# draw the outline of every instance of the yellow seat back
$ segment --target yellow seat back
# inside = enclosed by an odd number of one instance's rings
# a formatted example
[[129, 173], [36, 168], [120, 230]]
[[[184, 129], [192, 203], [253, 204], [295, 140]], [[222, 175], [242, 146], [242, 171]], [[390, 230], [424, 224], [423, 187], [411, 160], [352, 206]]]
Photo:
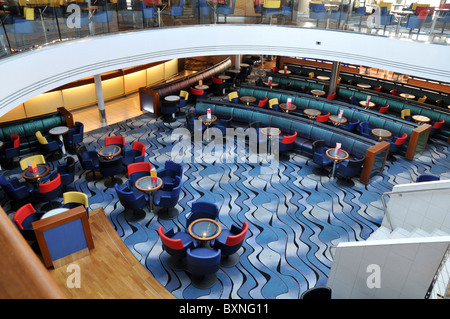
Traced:
[[424, 96], [420, 98], [419, 97], [418, 102], [424, 103], [426, 101], [427, 97], [428, 96]]
[[390, 11], [391, 11], [392, 3], [388, 2], [379, 1], [378, 6], [381, 7], [387, 7], [387, 10]]
[[426, 4], [414, 3], [412, 7], [412, 11], [414, 11], [417, 9], [415, 8], [419, 6], [424, 7], [429, 7], [430, 5], [431, 4]]
[[403, 120], [406, 116], [410, 116], [411, 114], [410, 109], [403, 109], [401, 112], [401, 117]]
[[63, 202], [64, 204], [69, 203], [79, 203], [83, 205], [84, 205], [87, 209], [89, 205], [88, 202], [88, 196], [85, 194], [81, 192], [71, 191], [72, 192], [67, 192], [63, 193]]
[[180, 91], [180, 97], [182, 97], [186, 100], [188, 100], [189, 94], [187, 91], [181, 90]]
[[281, 0], [264, 0], [264, 2], [263, 7], [266, 8], [280, 8], [281, 4]]
[[35, 134], [40, 144], [48, 144], [48, 142], [46, 138], [44, 137], [40, 131], [37, 131]]
[[314, 78], [314, 72], [310, 72], [308, 75], [309, 78]]
[[279, 104], [278, 98], [272, 98], [274, 99], [270, 99], [269, 102], [269, 108], [272, 108], [273, 105]]
[[229, 102], [230, 101], [232, 101], [232, 99], [237, 98], [239, 97], [238, 92], [234, 91], [232, 93], [231, 91], [228, 95]]
[[21, 159], [19, 163], [22, 170], [23, 170], [27, 169], [28, 165], [27, 162], [31, 162], [34, 158], [34, 160], [36, 163], [37, 164], [47, 164], [43, 155], [37, 154], [39, 155], [35, 155], [31, 156]]

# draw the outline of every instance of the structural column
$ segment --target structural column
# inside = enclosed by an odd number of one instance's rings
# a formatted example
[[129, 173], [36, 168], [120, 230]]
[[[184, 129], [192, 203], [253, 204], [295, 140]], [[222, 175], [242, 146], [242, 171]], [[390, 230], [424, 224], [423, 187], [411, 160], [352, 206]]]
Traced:
[[102, 85], [101, 79], [101, 75], [97, 74], [98, 75], [94, 75], [95, 85], [96, 94], [98, 107], [99, 109], [100, 118], [102, 126], [106, 126], [107, 125], [105, 109], [105, 105], [104, 101]]
[[335, 93], [338, 82], [340, 70], [340, 62], [333, 61], [329, 86], [329, 90], [328, 94], [330, 94]]

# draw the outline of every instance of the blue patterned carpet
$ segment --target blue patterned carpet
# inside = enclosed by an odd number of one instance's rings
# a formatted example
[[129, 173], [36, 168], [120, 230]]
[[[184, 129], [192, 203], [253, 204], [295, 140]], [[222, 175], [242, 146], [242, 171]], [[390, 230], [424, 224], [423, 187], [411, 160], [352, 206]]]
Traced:
[[[86, 181], [84, 171], [78, 165], [75, 187], [89, 196], [90, 209], [103, 208], [119, 235], [134, 255], [149, 272], [177, 298], [246, 299], [298, 298], [306, 289], [320, 285], [325, 285], [332, 262], [332, 246], [340, 242], [365, 240], [379, 226], [383, 217], [383, 210], [380, 194], [392, 190], [393, 185], [412, 182], [420, 174], [438, 174], [443, 179], [450, 179], [450, 151], [446, 143], [434, 141], [423, 154], [411, 161], [398, 157], [396, 162], [387, 162], [383, 175], [372, 178], [367, 186], [354, 179], [356, 185], [350, 188], [341, 186], [334, 180], [314, 174], [313, 170], [316, 166], [310, 159], [293, 153], [281, 160], [277, 170], [271, 175], [260, 169], [259, 164], [245, 163], [226, 163], [184, 162], [183, 187], [177, 208], [179, 216], [171, 220], [161, 220], [154, 213], [136, 214], [124, 210], [118, 200], [113, 188], [106, 188], [102, 179], [90, 182]], [[240, 251], [240, 262], [234, 268], [223, 268], [217, 273], [218, 281], [211, 289], [201, 290], [191, 286], [190, 275], [187, 271], [173, 271], [167, 264], [168, 255], [163, 250], [156, 230], [161, 225], [165, 229], [185, 230], [185, 214], [189, 212], [192, 202], [200, 199], [215, 202], [220, 208], [219, 221], [223, 227], [230, 228], [232, 224], [241, 226], [244, 221], [249, 222], [249, 230], [244, 244]], [[170, 157], [172, 147], [171, 132], [174, 128], [184, 127], [184, 116], [171, 123], [166, 123], [145, 114], [139, 117], [85, 134], [85, 143], [89, 149], [97, 149], [103, 146], [103, 138], [109, 135], [124, 135], [129, 146], [135, 139], [147, 145], [147, 159], [159, 170]], [[0, 204], [13, 215], [11, 204], [4, 198]], [[126, 183], [128, 178], [124, 173], [121, 178]]]

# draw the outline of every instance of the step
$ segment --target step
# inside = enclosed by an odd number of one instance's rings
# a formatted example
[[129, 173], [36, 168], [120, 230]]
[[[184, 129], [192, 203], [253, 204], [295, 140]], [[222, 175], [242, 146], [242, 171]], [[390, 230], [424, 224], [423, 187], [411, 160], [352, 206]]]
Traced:
[[367, 240], [380, 240], [389, 238], [390, 233], [391, 235], [391, 231], [390, 229], [383, 226], [381, 226], [371, 234]]
[[433, 230], [430, 234], [432, 236], [450, 236], [450, 234], [447, 233], [439, 229], [437, 229]]
[[410, 232], [403, 228], [399, 227], [395, 229], [394, 229], [390, 235], [389, 234], [389, 239], [404, 238], [406, 238], [410, 236]]
[[411, 232], [409, 237], [411, 238], [424, 237], [430, 237], [430, 234], [423, 230], [418, 228], [417, 228], [412, 231]]

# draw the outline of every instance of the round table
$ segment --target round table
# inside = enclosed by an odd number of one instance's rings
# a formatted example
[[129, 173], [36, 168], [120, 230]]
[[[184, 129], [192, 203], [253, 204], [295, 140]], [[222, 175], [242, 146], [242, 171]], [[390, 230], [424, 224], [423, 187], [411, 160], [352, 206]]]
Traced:
[[276, 83], [272, 82], [272, 84], [269, 84], [269, 82], [264, 82], [264, 84], [272, 89], [274, 87], [280, 86], [279, 85], [279, 83]]
[[99, 149], [97, 152], [98, 155], [108, 160], [112, 159], [113, 158], [121, 153], [121, 149], [119, 146], [115, 145], [108, 145]]
[[69, 208], [63, 208], [59, 207], [61, 208], [56, 208], [51, 210], [47, 212], [42, 215], [41, 219], [44, 219], [61, 213], [65, 212], [69, 210]]
[[287, 103], [281, 103], [280, 105], [279, 103], [279, 107], [284, 110], [285, 110], [286, 114], [287, 113], [290, 111], [292, 111], [296, 109], [297, 108], [296, 105], [295, 105], [291, 103], [289, 107], [288, 108]]
[[209, 241], [217, 238], [220, 234], [222, 229], [219, 223], [215, 220], [207, 218], [201, 218], [194, 221], [189, 225], [188, 230], [189, 234], [195, 239], [199, 241], [203, 244]]
[[241, 95], [240, 100], [247, 105], [256, 101], [256, 98], [252, 96], [242, 96]]
[[66, 155], [65, 145], [64, 144], [63, 135], [69, 132], [69, 128], [66, 126], [58, 126], [49, 130], [49, 134], [54, 136], [58, 136], [60, 140], [62, 143], [62, 154], [65, 155]]
[[330, 79], [330, 77], [326, 76], [317, 76], [317, 79], [324, 81], [329, 81]]
[[169, 95], [165, 97], [164, 96], [164, 100], [168, 102], [178, 102], [180, 100], [180, 96], [174, 95]]
[[347, 122], [347, 118], [343, 117], [343, 115], [340, 119], [338, 115], [330, 115], [329, 117], [330, 121], [332, 121], [335, 126], [338, 126]]
[[371, 88], [371, 85], [362, 83], [358, 83], [357, 86], [364, 89], [368, 89]]
[[271, 141], [273, 136], [278, 136], [281, 134], [281, 130], [277, 128], [271, 127], [265, 127], [260, 129], [260, 132], [265, 135], [268, 136], [269, 142], [268, 153], [272, 152], [271, 151]]
[[48, 165], [42, 164], [37, 164], [37, 172], [33, 173], [28, 170], [28, 168], [23, 171], [22, 173], [22, 177], [27, 180], [34, 181], [38, 181], [43, 177], [44, 177], [49, 174], [50, 169]]
[[412, 118], [414, 120], [419, 124], [428, 123], [432, 120], [429, 117], [421, 115], [413, 115]]
[[388, 138], [392, 136], [392, 133], [389, 131], [385, 129], [379, 128], [375, 128], [371, 130], [372, 134], [378, 137], [379, 141], [381, 141], [385, 138]]
[[326, 93], [325, 91], [321, 90], [314, 89], [314, 90], [309, 91], [312, 92], [310, 93], [317, 97], [319, 97], [325, 95]]
[[151, 181], [151, 176], [146, 176], [139, 178], [135, 183], [135, 187], [139, 190], [148, 193], [148, 197], [149, 211], [153, 213], [153, 208], [152, 193], [157, 190], [158, 190], [163, 186], [163, 182], [161, 178], [157, 177], [157, 181], [155, 183]]
[[336, 150], [335, 148], [331, 148], [326, 151], [326, 155], [334, 161], [333, 166], [332, 172], [331, 179], [335, 179], [334, 178], [336, 164], [339, 160], [340, 161], [347, 159], [349, 156], [348, 152], [345, 151], [341, 149], [340, 150], [339, 154], [336, 154]]
[[367, 109], [371, 108], [375, 106], [375, 103], [370, 101], [369, 101], [368, 105], [367, 103], [364, 99], [363, 101], [360, 101], [359, 104], [366, 109]]
[[291, 74], [291, 71], [290, 70], [286, 70], [282, 69], [278, 71], [278, 73], [283, 74]]
[[[209, 126], [211, 123], [216, 121], [217, 120], [217, 116], [213, 115], [212, 114], [210, 118], [208, 118], [207, 114], [206, 114], [199, 116], [198, 120], [199, 120], [207, 126]], [[207, 135], [206, 140], [209, 141], [210, 139], [209, 132], [208, 128], [206, 131]]]
[[231, 76], [227, 75], [219, 75], [218, 78], [219, 78], [226, 81], [226, 80], [230, 80], [231, 78]]
[[200, 87], [200, 85], [196, 85], [195, 88], [198, 89], [205, 90], [209, 89], [209, 86], [204, 84], [203, 83]]
[[309, 118], [313, 119], [317, 116], [321, 114], [321, 111], [314, 109], [305, 109], [304, 111], [304, 115], [305, 113]]
[[410, 100], [415, 99], [415, 95], [414, 95], [407, 93], [400, 93], [399, 95], [404, 98]]

